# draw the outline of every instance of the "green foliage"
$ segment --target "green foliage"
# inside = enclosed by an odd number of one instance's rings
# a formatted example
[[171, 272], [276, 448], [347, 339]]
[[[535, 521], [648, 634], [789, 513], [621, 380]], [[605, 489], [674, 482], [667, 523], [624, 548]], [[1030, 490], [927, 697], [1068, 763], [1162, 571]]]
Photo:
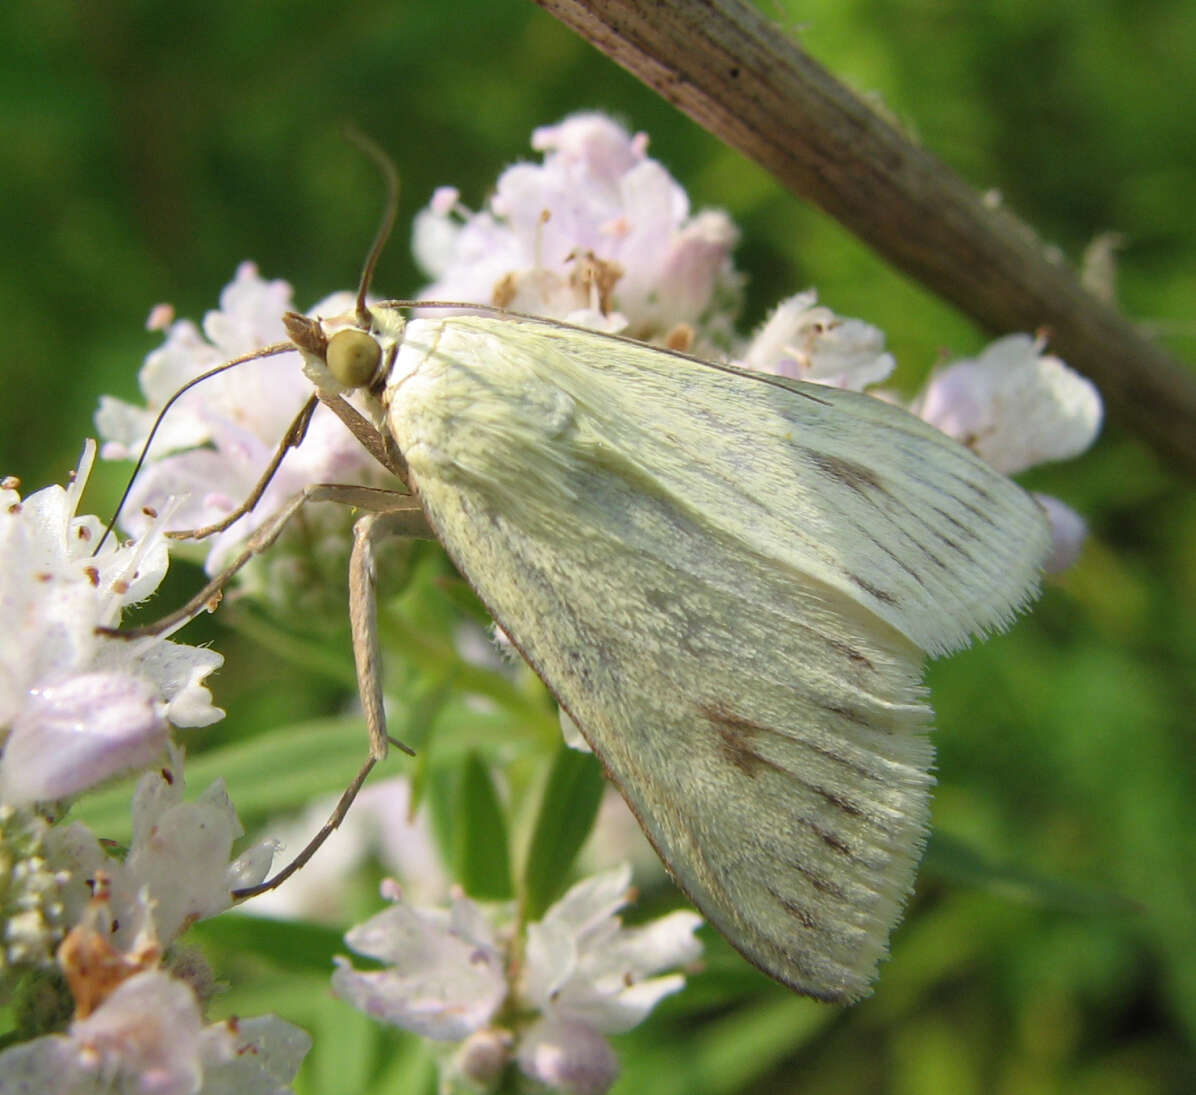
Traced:
[[453, 873], [468, 895], [478, 900], [503, 901], [513, 897], [507, 828], [504, 811], [490, 770], [474, 752], [466, 758], [461, 775], [457, 806], [456, 855], [452, 861]]
[[[6, 318], [0, 468], [34, 490], [72, 467], [100, 393], [134, 397], [137, 366], [159, 338], [139, 330], [150, 305], [164, 299], [197, 320], [245, 257], [294, 284], [300, 305], [354, 282], [381, 206], [381, 187], [370, 165], [337, 134], [348, 119], [390, 151], [403, 174], [403, 222], [443, 183], [476, 208], [503, 165], [528, 155], [530, 130], [580, 108], [603, 107], [651, 135], [652, 149], [702, 205], [724, 206], [743, 228], [749, 323], [782, 296], [813, 283], [829, 306], [883, 326], [911, 388], [941, 353], [975, 350], [985, 337], [569, 34], [523, 0], [334, 5], [208, 3], [178, 6], [130, 0], [121, 5], [10, 4], [0, 14], [6, 200], [0, 208], [0, 311]], [[1165, 1095], [1196, 1089], [1196, 665], [1196, 504], [1190, 491], [1115, 422], [1089, 457], [1037, 473], [1032, 485], [1066, 499], [1092, 522], [1085, 556], [1010, 633], [932, 668], [940, 778], [931, 855], [874, 997], [843, 1014], [789, 995], [753, 973], [709, 931], [706, 970], [643, 1027], [618, 1041], [627, 1094], [1048, 1092]], [[1063, 5], [855, 0], [763, 8], [792, 22], [806, 49], [983, 189], [993, 188], [1074, 261], [1096, 232], [1124, 233], [1118, 286], [1125, 310], [1191, 361], [1196, 274], [1196, 121], [1188, 104], [1196, 43], [1190, 0]], [[558, 892], [597, 797], [594, 761], [559, 752], [543, 802], [576, 796], [576, 811], [550, 832], [534, 774], [557, 750], [555, 715], [528, 675], [455, 664], [452, 637], [469, 596], [433, 555], [416, 555], [411, 581], [386, 585], [382, 619], [388, 678], [394, 734], [420, 748], [417, 762], [392, 757], [434, 808], [441, 847], [458, 849], [475, 892], [501, 896], [520, 877], [532, 913]], [[365, 753], [359, 720], [350, 716], [352, 666], [347, 643], [308, 645], [299, 621], [245, 617], [240, 635], [211, 631], [229, 664], [215, 685], [229, 723], [192, 734], [191, 787], [223, 774], [247, 827], [340, 789]], [[418, 1040], [383, 1029], [329, 997], [327, 975], [350, 915], [334, 929], [221, 919], [192, 933], [228, 988], [212, 1005], [213, 1015], [277, 1013], [307, 1028], [316, 1040], [300, 1092], [434, 1092], [435, 1067]], [[376, 282], [387, 295], [413, 294], [421, 284], [400, 229]], [[106, 836], [128, 839], [127, 789], [90, 802], [84, 816]], [[492, 851], [457, 845], [454, 803], [489, 820]], [[84, 508], [109, 509], [124, 472], [103, 468]], [[378, 906], [366, 888], [351, 896], [352, 916]], [[504, 768], [501, 796], [488, 769]]]
[[561, 745], [553, 759], [539, 808], [527, 859], [524, 877], [523, 912], [526, 920], [537, 921], [565, 888], [574, 859], [591, 830], [600, 804], [604, 783], [600, 764], [593, 755], [579, 752]]

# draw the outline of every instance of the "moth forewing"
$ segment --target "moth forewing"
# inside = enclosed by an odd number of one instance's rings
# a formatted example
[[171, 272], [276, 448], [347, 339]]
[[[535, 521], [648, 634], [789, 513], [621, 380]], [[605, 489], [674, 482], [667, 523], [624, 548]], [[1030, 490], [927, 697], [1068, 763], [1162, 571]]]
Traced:
[[429, 522], [458, 568], [585, 734], [679, 883], [739, 950], [773, 977], [815, 997], [846, 1002], [865, 994], [912, 883], [928, 817], [931, 717], [921, 681], [921, 654], [954, 648], [978, 631], [1002, 625], [1033, 593], [1048, 540], [1045, 521], [1030, 497], [958, 445], [901, 410], [866, 396], [757, 376], [574, 329], [474, 315], [409, 321], [381, 399]]
[[[509, 467], [507, 475], [540, 476], [573, 458], [609, 460], [614, 474], [639, 476], [700, 511], [710, 529], [755, 546], [780, 566], [817, 578], [869, 613], [890, 622], [928, 652], [937, 653], [963, 646], [971, 635], [1002, 626], [1034, 594], [1050, 534], [1040, 509], [1028, 495], [955, 442], [903, 410], [869, 396], [709, 364], [590, 332], [477, 316], [412, 321], [398, 356], [388, 392], [418, 368], [430, 384], [452, 365], [452, 379], [441, 385], [437, 399], [467, 401], [466, 384], [478, 385], [481, 406], [469, 440], [454, 430], [453, 460], [478, 463], [485, 433], [522, 431], [528, 442], [550, 439], [567, 413], [575, 415], [574, 429], [538, 446], [539, 463]], [[387, 395], [395, 439], [406, 452], [403, 434], [412, 397]], [[429, 427], [424, 423], [407, 442], [426, 445]]]

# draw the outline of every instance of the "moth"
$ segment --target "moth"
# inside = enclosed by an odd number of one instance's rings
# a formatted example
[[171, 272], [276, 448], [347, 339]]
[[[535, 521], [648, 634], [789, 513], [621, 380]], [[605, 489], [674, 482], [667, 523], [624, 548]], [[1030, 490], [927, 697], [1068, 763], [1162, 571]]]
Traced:
[[349, 320], [286, 319], [326, 403], [359, 388], [378, 402], [386, 427], [376, 445], [388, 452], [412, 492], [389, 516], [427, 525], [500, 626], [586, 737], [680, 887], [720, 932], [757, 967], [799, 992], [828, 1001], [851, 1001], [866, 993], [913, 882], [929, 819], [932, 714], [922, 681], [922, 658], [954, 650], [986, 630], [1003, 627], [1035, 593], [1050, 534], [1038, 503], [959, 444], [899, 408], [868, 396], [713, 364], [596, 332], [490, 314], [405, 319], [398, 308], [362, 305]]
[[[350, 620], [372, 754], [321, 833], [271, 885], [298, 868], [339, 821], [373, 764], [387, 751], [374, 622], [373, 545], [382, 534], [433, 536], [599, 757], [677, 883], [707, 919], [753, 964], [796, 991], [827, 1001], [850, 1002], [867, 993], [912, 884], [928, 826], [933, 750], [922, 664], [1008, 622], [1035, 594], [1051, 538], [1045, 516], [1033, 498], [961, 445], [902, 409], [874, 397], [704, 361], [616, 336], [497, 312], [406, 319], [397, 302], [366, 304], [371, 259], [353, 312], [331, 318], [284, 317], [292, 340], [249, 357], [299, 348], [316, 389], [254, 493], [218, 527], [225, 527], [254, 505], [287, 448], [300, 442], [318, 398], [406, 485], [406, 494], [319, 483], [300, 494], [260, 529], [222, 575], [158, 629], [199, 611], [247, 558], [265, 548], [307, 500], [335, 499], [361, 508], [350, 566]], [[363, 416], [344, 396], [358, 390], [373, 417]]]

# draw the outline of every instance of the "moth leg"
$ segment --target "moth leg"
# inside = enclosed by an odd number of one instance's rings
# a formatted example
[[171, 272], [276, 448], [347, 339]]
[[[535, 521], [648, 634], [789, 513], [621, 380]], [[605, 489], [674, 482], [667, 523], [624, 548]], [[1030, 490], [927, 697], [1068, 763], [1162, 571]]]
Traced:
[[274, 876], [255, 886], [233, 891], [234, 898], [241, 900], [275, 888], [308, 862], [323, 843], [341, 824], [365, 780], [376, 763], [385, 757], [390, 743], [412, 756], [413, 750], [388, 736], [381, 683], [381, 660], [378, 640], [374, 545], [384, 538], [430, 535], [425, 526], [417, 531], [406, 503], [414, 501], [407, 496], [396, 496], [399, 505], [394, 508], [367, 513], [356, 521], [349, 570], [349, 602], [350, 624], [359, 691], [370, 740], [369, 754], [359, 771], [339, 799], [328, 819], [296, 857]]
[[231, 895], [235, 901], [241, 901], [276, 888], [308, 862], [332, 833], [337, 829], [346, 816], [352, 803], [378, 759], [371, 754], [341, 796], [328, 819], [297, 856], [292, 859], [284, 868], [271, 877], [254, 886], [233, 890]]
[[392, 439], [374, 428], [364, 416], [343, 398], [313, 394], [305, 403], [276, 448], [270, 462], [245, 500], [218, 522], [193, 529], [166, 532], [168, 538], [201, 540], [227, 529], [243, 516], [252, 511], [261, 499], [289, 450], [299, 447], [305, 437], [317, 405], [322, 402], [332, 410], [378, 462], [403, 482], [407, 480], [406, 464]]
[[318, 391], [315, 396], [335, 414], [376, 461], [406, 484], [409, 480], [406, 461], [388, 431], [379, 430], [349, 402], [343, 398]]
[[246, 499], [220, 521], [200, 528], [166, 532], [167, 536], [173, 539], [203, 539], [225, 530], [255, 507], [260, 500], [289, 450], [298, 447], [305, 437], [313, 414], [319, 401], [314, 394], [305, 403], [277, 447], [271, 461]]
[[128, 639], [167, 634], [217, 603], [227, 582], [254, 557], [267, 549], [275, 542], [289, 520], [308, 502], [329, 501], [351, 506], [373, 513], [388, 513], [394, 522], [406, 523], [406, 535], [419, 538], [431, 538], [432, 534], [417, 498], [382, 489], [341, 484], [315, 484], [296, 494], [250, 537], [236, 557], [192, 598], [178, 609], [154, 622], [131, 629], [97, 629], [101, 634]]
[[233, 891], [234, 898], [241, 900], [272, 889], [304, 865], [344, 819], [357, 794], [375, 764], [386, 755], [390, 743], [410, 754], [411, 749], [389, 738], [386, 728], [381, 686], [380, 657], [376, 623], [374, 541], [383, 537], [434, 538], [418, 500], [410, 495], [381, 489], [341, 484], [315, 484], [296, 494], [247, 541], [236, 557], [192, 599], [176, 611], [150, 625], [124, 630], [98, 628], [99, 633], [129, 639], [166, 633], [194, 617], [219, 598], [225, 585], [243, 566], [274, 543], [290, 519], [308, 502], [329, 501], [351, 506], [366, 512], [354, 524], [354, 545], [350, 556], [349, 595], [350, 624], [360, 694], [370, 739], [369, 755], [338, 801], [326, 823], [298, 855], [276, 875], [255, 886]]
[[[381, 538], [408, 537], [412, 535], [408, 510], [397, 508], [389, 511], [366, 513], [355, 522], [353, 530], [354, 542], [349, 565], [349, 606], [350, 626], [359, 691], [370, 739], [370, 755], [378, 760], [385, 757], [390, 739], [387, 733], [381, 682], [381, 657], [378, 639], [376, 581], [374, 546]], [[403, 750], [413, 755], [409, 748], [399, 745]]]

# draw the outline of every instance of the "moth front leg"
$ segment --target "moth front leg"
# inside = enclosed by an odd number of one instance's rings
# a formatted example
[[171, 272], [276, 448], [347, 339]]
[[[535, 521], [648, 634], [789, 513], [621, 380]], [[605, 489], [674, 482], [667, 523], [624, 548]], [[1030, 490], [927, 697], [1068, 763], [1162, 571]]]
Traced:
[[[361, 768], [341, 796], [328, 819], [298, 855], [275, 876], [256, 886], [234, 892], [235, 898], [244, 899], [274, 888], [305, 864], [344, 820], [356, 796], [375, 764], [385, 757], [390, 744], [413, 756], [413, 750], [388, 736], [382, 688], [381, 659], [377, 628], [376, 572], [373, 552], [378, 541], [391, 538], [431, 538], [432, 534], [417, 501], [410, 496], [386, 492], [375, 492], [389, 495], [391, 506], [380, 506], [356, 519], [353, 530], [354, 542], [349, 565], [349, 615], [359, 693], [370, 739], [369, 753]], [[363, 488], [344, 487], [338, 499], [336, 492], [321, 494], [322, 500], [339, 500], [358, 506]]]

